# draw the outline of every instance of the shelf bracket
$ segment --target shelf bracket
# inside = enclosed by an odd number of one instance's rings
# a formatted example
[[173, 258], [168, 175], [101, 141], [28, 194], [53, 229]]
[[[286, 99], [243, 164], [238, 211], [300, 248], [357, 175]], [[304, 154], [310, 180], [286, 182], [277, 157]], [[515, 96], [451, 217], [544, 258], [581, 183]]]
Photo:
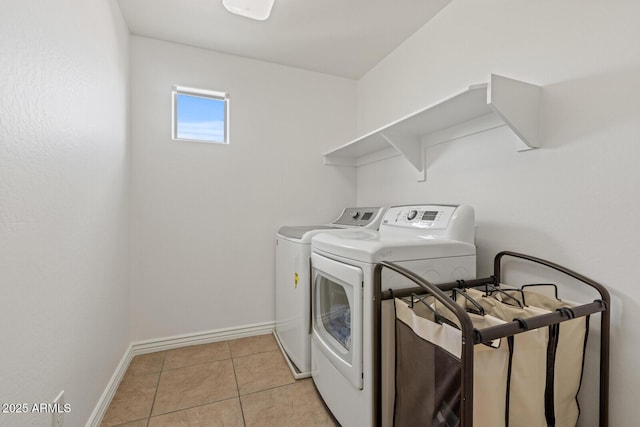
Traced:
[[422, 146], [420, 137], [417, 136], [381, 133], [379, 134], [392, 146], [399, 152], [414, 166], [416, 170], [421, 171], [424, 169], [424, 162], [422, 158]]
[[540, 147], [540, 136], [539, 132], [541, 87], [535, 85], [497, 75], [492, 74], [487, 92], [487, 103], [493, 110], [519, 138], [523, 142], [516, 147], [519, 152]]

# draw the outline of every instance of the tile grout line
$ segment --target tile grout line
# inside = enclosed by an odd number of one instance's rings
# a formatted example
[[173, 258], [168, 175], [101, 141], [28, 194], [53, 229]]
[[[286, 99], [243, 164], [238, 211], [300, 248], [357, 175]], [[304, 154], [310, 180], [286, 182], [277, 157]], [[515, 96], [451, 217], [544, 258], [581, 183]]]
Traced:
[[146, 427], [148, 427], [150, 423], [150, 419], [152, 415], [159, 387], [160, 380], [164, 371], [164, 366], [166, 359], [167, 354], [165, 353], [164, 357], [162, 361], [162, 364], [156, 385], [154, 395], [153, 401], [150, 410], [149, 415], [147, 419]]
[[294, 380], [294, 382], [290, 383], [283, 384], [277, 385], [260, 390], [244, 394], [241, 396], [249, 396], [253, 395], [267, 391], [273, 390], [286, 387], [291, 386], [300, 382], [307, 380], [307, 378], [305, 378], [298, 380]]
[[247, 357], [255, 355], [260, 354], [275, 352], [279, 352], [281, 351], [277, 348], [274, 349], [258, 351], [251, 353], [244, 354], [234, 357], [232, 356], [233, 359]]
[[[203, 407], [215, 404], [232, 400], [238, 398], [238, 396], [232, 396], [234, 397], [225, 398], [217, 401], [201, 403], [196, 405], [184, 408], [171, 410], [171, 411], [160, 414], [153, 416], [154, 418], [158, 417], [162, 417], [166, 415], [178, 413], [188, 411], [194, 409]], [[119, 427], [118, 425], [113, 427]]]
[[145, 420], [145, 418], [141, 418], [139, 419], [133, 420], [122, 423], [112, 426], [110, 427], [121, 427], [126, 426], [132, 423]]
[[[166, 351], [167, 353], [174, 350], [179, 350], [191, 347], [206, 346], [212, 344], [219, 344], [226, 343], [229, 351], [229, 356], [221, 358], [216, 358], [197, 363], [184, 365], [166, 369], [165, 370], [164, 365], [162, 371], [171, 371], [191, 367], [199, 366], [211, 363], [223, 361], [233, 359], [233, 358], [249, 356], [255, 354], [265, 353], [277, 350], [277, 346], [275, 349], [261, 350], [250, 353], [244, 354], [237, 356], [233, 356], [233, 351], [232, 353], [230, 342], [237, 340], [238, 339], [219, 341], [212, 343], [200, 344], [173, 349], [167, 350], [160, 350], [162, 351]], [[156, 352], [154, 352], [146, 354], [152, 354]]]
[[[246, 421], [241, 397], [240, 393], [240, 389], [238, 383], [235, 364], [234, 362], [234, 358], [233, 357], [231, 358], [233, 371], [234, 373], [234, 377], [236, 384], [238, 396], [238, 400], [240, 407], [243, 424], [246, 427]], [[230, 350], [231, 352], [231, 347]]]
[[209, 364], [217, 362], [220, 362], [233, 359], [231, 358], [233, 357], [225, 357], [227, 358], [210, 360], [193, 364], [186, 365], [168, 369], [164, 370], [163, 368], [163, 372], [169, 372], [181, 369], [200, 366]]
[[[299, 380], [297, 380], [292, 376], [290, 377], [294, 380], [292, 382], [283, 384], [275, 385], [260, 390], [249, 392], [250, 393], [241, 394], [238, 386], [238, 391], [239, 397], [254, 395], [260, 393], [271, 390], [276, 390], [274, 389], [282, 388], [296, 384]], [[259, 354], [272, 353], [276, 353], [280, 354], [281, 352], [279, 348], [275, 348], [275, 349], [260, 351], [243, 355], [237, 357], [232, 359], [233, 360], [244, 358], [252, 356]], [[235, 373], [235, 363], [234, 365], [234, 375]], [[305, 379], [301, 379], [300, 381], [306, 380]]]

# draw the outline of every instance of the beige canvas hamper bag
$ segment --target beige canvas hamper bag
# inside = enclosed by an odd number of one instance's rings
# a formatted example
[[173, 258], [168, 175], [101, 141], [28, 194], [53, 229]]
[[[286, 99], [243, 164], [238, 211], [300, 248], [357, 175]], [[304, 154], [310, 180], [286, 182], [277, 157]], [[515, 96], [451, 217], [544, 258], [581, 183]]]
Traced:
[[[539, 328], [506, 338], [510, 352], [510, 364], [507, 393], [503, 396], [506, 400], [506, 424], [510, 427], [548, 427], [545, 410], [545, 400], [547, 360], [547, 346], [549, 339], [549, 328]], [[505, 322], [511, 322], [515, 318], [525, 319], [547, 313], [548, 311], [533, 307], [523, 307], [513, 306], [502, 302], [490, 296], [485, 296], [485, 292], [474, 289], [466, 289], [467, 294], [484, 308], [485, 312]], [[470, 304], [465, 299], [458, 298], [458, 304]]]
[[[585, 347], [588, 334], [589, 320], [588, 315], [559, 323], [555, 340], [555, 353], [552, 360], [553, 364], [548, 367], [548, 375], [552, 375], [547, 384], [546, 402], [547, 406], [546, 410], [548, 425], [558, 427], [576, 427], [580, 412], [577, 397], [581, 384]], [[574, 303], [557, 299], [531, 291], [507, 291], [509, 294], [531, 306], [537, 307], [545, 310], [554, 311], [558, 309], [575, 307]]]

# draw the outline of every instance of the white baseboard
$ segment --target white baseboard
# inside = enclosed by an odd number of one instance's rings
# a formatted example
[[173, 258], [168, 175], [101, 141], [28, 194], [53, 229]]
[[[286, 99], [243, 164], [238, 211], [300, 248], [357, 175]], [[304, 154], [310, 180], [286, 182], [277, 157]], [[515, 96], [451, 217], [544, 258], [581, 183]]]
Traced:
[[133, 357], [132, 348], [130, 344], [120, 361], [105, 390], [99, 400], [86, 425], [86, 427], [98, 427], [102, 420], [110, 403], [113, 398], [122, 379]]
[[196, 333], [142, 341], [132, 343], [127, 349], [105, 389], [87, 423], [85, 427], [98, 427], [102, 420], [133, 357], [137, 355], [150, 353], [188, 346], [235, 339], [272, 333], [275, 327], [275, 322], [266, 322], [262, 323]]
[[140, 341], [132, 344], [133, 355], [145, 354], [193, 345], [203, 344], [258, 335], [268, 334], [272, 332], [275, 327], [275, 322], [267, 322], [263, 323], [243, 326], [189, 334], [179, 335], [170, 337]]

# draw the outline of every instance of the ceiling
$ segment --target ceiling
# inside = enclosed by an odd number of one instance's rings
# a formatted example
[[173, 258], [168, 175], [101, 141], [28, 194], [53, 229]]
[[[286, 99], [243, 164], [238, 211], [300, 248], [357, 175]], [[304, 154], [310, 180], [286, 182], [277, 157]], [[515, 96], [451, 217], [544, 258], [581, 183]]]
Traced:
[[222, 6], [222, 0], [119, 0], [121, 9], [132, 34], [203, 48], [211, 50], [354, 79], [361, 77], [448, 4], [452, 0], [276, 0], [270, 18], [265, 21], [256, 21], [230, 13]]

